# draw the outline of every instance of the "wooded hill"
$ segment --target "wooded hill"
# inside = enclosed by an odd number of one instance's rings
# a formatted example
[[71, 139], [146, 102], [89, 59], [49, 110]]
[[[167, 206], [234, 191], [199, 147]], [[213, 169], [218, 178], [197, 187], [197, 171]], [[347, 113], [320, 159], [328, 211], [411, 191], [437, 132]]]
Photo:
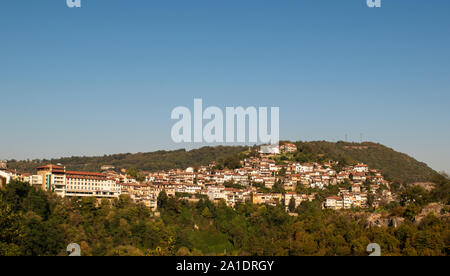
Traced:
[[35, 173], [38, 166], [49, 164], [62, 164], [67, 170], [86, 171], [90, 171], [95, 172], [100, 171], [102, 165], [112, 165], [117, 169], [134, 167], [142, 171], [155, 171], [173, 169], [184, 169], [188, 167], [192, 167], [209, 164], [210, 162], [227, 158], [237, 156], [242, 152], [249, 149], [247, 147], [216, 146], [218, 147], [205, 147], [188, 151], [184, 149], [169, 151], [160, 151], [145, 153], [131, 153], [107, 155], [94, 157], [70, 157], [55, 159], [49, 159], [25, 161], [20, 161], [12, 160], [8, 161], [8, 168], [17, 170], [21, 172]]

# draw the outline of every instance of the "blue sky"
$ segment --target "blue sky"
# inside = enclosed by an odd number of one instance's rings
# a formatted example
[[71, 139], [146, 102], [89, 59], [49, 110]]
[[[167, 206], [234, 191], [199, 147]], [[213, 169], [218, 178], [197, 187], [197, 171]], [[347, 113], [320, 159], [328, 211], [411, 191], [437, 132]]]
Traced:
[[0, 9], [0, 112], [1, 118], [0, 159], [19, 159], [150, 151], [193, 146], [172, 143], [169, 132], [174, 122], [170, 118], [171, 109], [180, 105], [192, 108], [194, 98], [202, 98], [205, 106], [280, 106], [280, 138], [295, 140], [344, 140], [347, 133], [349, 140], [359, 141], [362, 132], [363, 139], [381, 143], [412, 156], [438, 170], [450, 171], [450, 52], [450, 0], [382, 0], [382, 9], [369, 9], [363, 0], [147, 0], [82, 0], [82, 9], [68, 9], [64, 0], [3, 0]]

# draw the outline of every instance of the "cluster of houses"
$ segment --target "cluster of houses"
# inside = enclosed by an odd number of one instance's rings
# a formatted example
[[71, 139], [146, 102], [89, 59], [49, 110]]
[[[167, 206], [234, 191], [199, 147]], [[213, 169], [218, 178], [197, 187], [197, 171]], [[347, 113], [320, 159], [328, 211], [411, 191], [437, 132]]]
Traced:
[[[381, 173], [377, 170], [369, 170], [368, 166], [364, 164], [357, 164], [359, 165], [344, 168], [343, 171], [337, 174], [337, 180], [339, 184], [346, 181], [352, 186], [349, 189], [339, 188], [338, 195], [326, 198], [324, 206], [325, 208], [337, 210], [342, 209], [359, 208], [363, 208], [367, 207], [368, 195], [374, 196], [374, 202], [370, 203], [374, 206], [378, 205], [381, 200], [385, 199], [389, 201], [393, 200], [392, 194], [390, 193], [389, 189], [381, 190], [382, 187], [389, 188], [389, 182], [385, 180]], [[382, 191], [382, 197], [375, 197], [378, 190]]]
[[341, 189], [338, 196], [332, 196], [326, 198], [325, 207], [329, 209], [339, 210], [340, 209], [361, 208], [366, 207], [367, 203], [367, 192], [361, 192], [361, 187], [358, 185], [353, 185], [350, 190]]
[[[176, 169], [150, 173], [146, 173], [145, 180], [139, 182], [134, 178], [126, 174], [124, 170], [120, 173], [116, 172], [113, 166], [106, 165], [102, 166], [103, 173], [92, 173], [67, 171], [65, 167], [58, 165], [50, 165], [39, 167], [37, 175], [21, 174], [8, 169], [5, 162], [0, 162], [0, 185], [4, 185], [12, 179], [17, 179], [27, 182], [31, 185], [47, 191], [53, 191], [63, 197], [75, 197], [92, 196], [99, 199], [106, 198], [116, 198], [123, 194], [129, 195], [134, 201], [156, 209], [158, 196], [164, 190], [168, 196], [178, 196], [192, 201], [196, 201], [203, 197], [215, 202], [223, 201], [229, 206], [233, 207], [237, 204], [249, 201], [255, 204], [267, 204], [272, 205], [283, 204], [288, 208], [289, 204], [295, 201], [295, 208], [304, 201], [312, 201], [315, 197], [314, 193], [297, 193], [299, 187], [308, 188], [323, 189], [327, 186], [347, 182], [352, 185], [350, 190], [341, 189], [338, 195], [327, 198], [324, 207], [334, 209], [343, 209], [355, 207], [365, 207], [367, 203], [367, 192], [362, 188], [363, 184], [369, 182], [372, 191], [376, 191], [380, 185], [389, 185], [378, 170], [369, 170], [367, 165], [361, 164], [344, 168], [341, 172], [336, 172], [334, 168], [337, 163], [333, 162], [304, 164], [290, 161], [281, 161], [277, 162], [272, 159], [274, 154], [260, 154], [254, 157], [249, 157], [241, 161], [240, 169], [218, 169], [216, 162], [196, 168], [191, 167], [184, 170]], [[291, 153], [298, 150], [294, 144], [286, 143], [279, 146], [279, 153]]]

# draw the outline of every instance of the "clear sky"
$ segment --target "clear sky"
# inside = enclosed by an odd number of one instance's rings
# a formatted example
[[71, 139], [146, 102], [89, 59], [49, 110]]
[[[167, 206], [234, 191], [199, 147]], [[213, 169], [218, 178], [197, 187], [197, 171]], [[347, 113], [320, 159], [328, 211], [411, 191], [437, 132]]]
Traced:
[[82, 0], [82, 9], [68, 9], [64, 0], [1, 0], [0, 12], [0, 159], [19, 159], [152, 151], [160, 149], [173, 149], [192, 145], [176, 144], [171, 141], [170, 130], [174, 122], [170, 118], [171, 109], [180, 105], [192, 108], [194, 97], [202, 98], [205, 106], [280, 106], [280, 138], [294, 140], [344, 140], [347, 133], [348, 140], [359, 141], [362, 132], [363, 139], [381, 143], [412, 156], [438, 170], [450, 171], [450, 0], [382, 0], [382, 9], [369, 9], [363, 0]]

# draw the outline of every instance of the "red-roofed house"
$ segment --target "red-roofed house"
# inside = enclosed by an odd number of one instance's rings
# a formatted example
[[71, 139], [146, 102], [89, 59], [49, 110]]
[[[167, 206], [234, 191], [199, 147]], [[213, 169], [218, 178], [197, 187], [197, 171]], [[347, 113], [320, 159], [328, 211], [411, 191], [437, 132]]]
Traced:
[[296, 152], [297, 150], [297, 148], [295, 144], [289, 143], [285, 143], [280, 146], [280, 152], [285, 153], [283, 152], [293, 153], [291, 152]]

